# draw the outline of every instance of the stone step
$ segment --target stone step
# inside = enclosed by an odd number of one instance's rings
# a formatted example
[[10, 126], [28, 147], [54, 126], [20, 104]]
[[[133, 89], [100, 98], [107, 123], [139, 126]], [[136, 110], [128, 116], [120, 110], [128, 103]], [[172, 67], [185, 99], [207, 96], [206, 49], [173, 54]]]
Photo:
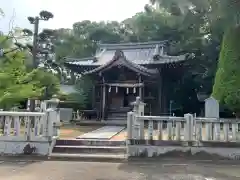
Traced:
[[50, 160], [54, 160], [77, 161], [83, 161], [100, 162], [123, 162], [127, 160], [127, 156], [124, 154], [112, 154], [108, 153], [106, 154], [102, 153], [94, 154], [83, 154], [79, 153], [75, 154], [57, 153], [52, 153], [49, 157]]
[[68, 146], [125, 146], [126, 142], [124, 141], [117, 141], [107, 140], [91, 139], [58, 139], [56, 142], [56, 146], [61, 146], [59, 145], [65, 146], [63, 145]]
[[127, 120], [127, 116], [107, 116], [107, 119], [111, 119], [120, 120], [125, 120], [126, 121]]
[[108, 117], [127, 117], [127, 113], [110, 113], [109, 112]]
[[126, 153], [126, 147], [124, 146], [55, 146], [53, 150], [54, 153], [66, 153], [70, 154], [87, 153], [89, 154], [94, 153], [94, 154], [101, 153], [109, 153], [122, 154]]
[[108, 112], [111, 113], [126, 113], [131, 111], [131, 108], [125, 107], [123, 108], [113, 109], [109, 109]]
[[121, 117], [109, 117], [108, 116], [107, 121], [127, 121], [127, 118]]

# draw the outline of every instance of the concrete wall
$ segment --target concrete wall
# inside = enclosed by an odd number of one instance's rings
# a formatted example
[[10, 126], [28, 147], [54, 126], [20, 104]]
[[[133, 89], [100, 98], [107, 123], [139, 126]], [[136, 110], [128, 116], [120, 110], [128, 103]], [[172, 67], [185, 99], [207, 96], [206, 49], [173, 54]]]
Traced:
[[0, 154], [3, 155], [19, 155], [24, 154], [24, 147], [28, 144], [30, 144], [31, 147], [35, 147], [35, 151], [31, 154], [34, 155], [40, 155], [47, 156], [51, 150], [51, 142], [45, 141], [39, 142], [18, 141], [0, 141]]
[[169, 158], [180, 157], [194, 157], [198, 159], [204, 160], [219, 159], [229, 159], [240, 160], [240, 143], [230, 142], [185, 142], [161, 141], [155, 140], [150, 143], [148, 142], [143, 143], [142, 141], [140, 142], [136, 142], [136, 140], [131, 140], [130, 139], [128, 147], [127, 145], [128, 155], [130, 157], [165, 157]]

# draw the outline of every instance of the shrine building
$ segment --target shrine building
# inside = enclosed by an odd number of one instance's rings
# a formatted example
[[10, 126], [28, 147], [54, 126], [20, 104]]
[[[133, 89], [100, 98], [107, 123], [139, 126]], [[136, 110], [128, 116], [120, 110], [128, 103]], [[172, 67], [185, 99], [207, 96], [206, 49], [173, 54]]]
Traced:
[[65, 66], [73, 72], [80, 74], [83, 76], [89, 76], [95, 80], [92, 105], [91, 104], [92, 110], [96, 112], [98, 118], [102, 120], [109, 120], [125, 118], [127, 112], [131, 110], [131, 104], [138, 95], [145, 104], [146, 102], [145, 113], [147, 115], [159, 115], [168, 113], [171, 96], [168, 89], [168, 85], [173, 76], [177, 78], [182, 75], [182, 63], [187, 59], [185, 55], [172, 56], [168, 55], [168, 49], [169, 49], [167, 41], [159, 41], [157, 42], [129, 43], [115, 44], [99, 44], [95, 56], [87, 58], [78, 59], [70, 58], [66, 58]]

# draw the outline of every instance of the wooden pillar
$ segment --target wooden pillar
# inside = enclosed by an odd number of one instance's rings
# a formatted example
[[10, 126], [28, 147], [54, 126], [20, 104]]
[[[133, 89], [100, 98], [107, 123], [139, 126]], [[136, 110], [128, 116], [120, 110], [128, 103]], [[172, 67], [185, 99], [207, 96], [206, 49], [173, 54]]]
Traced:
[[103, 96], [102, 103], [102, 119], [103, 121], [105, 117], [105, 113], [106, 101], [106, 86], [104, 83], [102, 88], [103, 90], [103, 94], [102, 98]]
[[92, 108], [93, 110], [96, 106], [96, 93], [95, 95], [96, 91], [96, 85], [93, 85], [92, 92], [92, 106], [91, 104]]
[[168, 88], [169, 84], [168, 83], [167, 77], [164, 76], [164, 72], [162, 68], [161, 70], [161, 87], [162, 85], [161, 92], [161, 105], [162, 113], [168, 113], [167, 108], [168, 110]]
[[161, 69], [160, 70], [160, 74], [158, 84], [157, 82], [158, 88], [158, 100], [159, 110], [159, 114], [163, 113], [163, 110], [162, 103], [163, 105], [162, 100], [163, 95], [162, 97], [163, 81], [162, 83], [163, 79], [162, 74], [163, 76]]
[[[139, 96], [143, 102], [143, 88], [141, 85], [139, 88]], [[138, 82], [139, 84], [142, 83], [142, 78], [140, 74], [138, 77]]]
[[106, 86], [104, 77], [102, 77], [102, 85], [103, 83], [102, 88], [102, 107], [101, 112], [102, 110], [101, 116], [101, 120], [104, 120], [105, 118], [105, 114], [106, 100]]
[[102, 85], [100, 85], [98, 90], [100, 91], [100, 100], [98, 108], [98, 120], [101, 120], [102, 116], [102, 98], [103, 100], [102, 96], [103, 97]]

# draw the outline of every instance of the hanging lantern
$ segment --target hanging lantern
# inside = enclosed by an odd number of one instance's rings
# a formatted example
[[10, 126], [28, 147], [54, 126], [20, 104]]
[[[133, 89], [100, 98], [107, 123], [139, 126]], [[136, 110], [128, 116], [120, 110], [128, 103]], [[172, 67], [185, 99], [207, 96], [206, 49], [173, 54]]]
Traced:
[[134, 87], [133, 92], [134, 93], [136, 93], [136, 87]]
[[109, 92], [111, 92], [111, 85], [109, 88]]
[[129, 94], [129, 88], [127, 88], [126, 91], [127, 94]]
[[118, 87], [116, 85], [116, 93], [118, 93]]

